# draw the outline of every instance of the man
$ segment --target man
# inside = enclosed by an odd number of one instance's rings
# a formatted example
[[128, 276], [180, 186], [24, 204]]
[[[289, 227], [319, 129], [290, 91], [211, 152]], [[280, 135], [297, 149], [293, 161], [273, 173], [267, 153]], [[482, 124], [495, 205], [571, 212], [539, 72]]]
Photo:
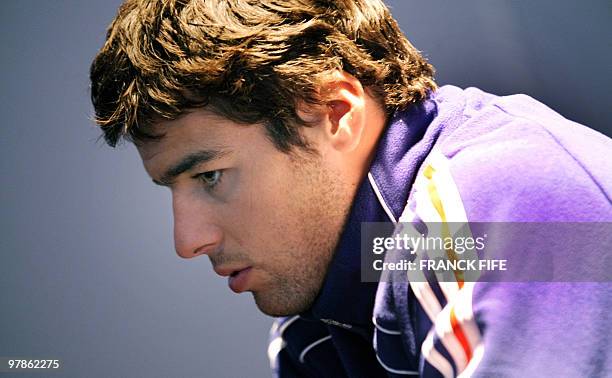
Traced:
[[134, 142], [152, 181], [172, 189], [175, 247], [181, 258], [205, 255], [234, 292], [251, 292], [260, 311], [279, 318], [274, 325], [268, 354], [278, 376], [522, 376], [527, 375], [592, 376], [612, 374], [606, 307], [612, 304], [612, 289], [608, 283], [530, 283], [454, 282], [454, 287], [434, 282], [402, 282], [391, 277], [379, 284], [361, 282], [360, 227], [363, 222], [518, 222], [611, 221], [612, 165], [604, 155], [612, 150], [610, 139], [568, 120], [527, 96], [498, 97], [473, 88], [435, 87], [432, 68], [402, 34], [386, 7], [379, 0], [301, 1], [259, 1], [126, 1], [110, 26], [105, 43], [91, 66], [92, 98], [97, 120], [111, 147], [123, 137]]

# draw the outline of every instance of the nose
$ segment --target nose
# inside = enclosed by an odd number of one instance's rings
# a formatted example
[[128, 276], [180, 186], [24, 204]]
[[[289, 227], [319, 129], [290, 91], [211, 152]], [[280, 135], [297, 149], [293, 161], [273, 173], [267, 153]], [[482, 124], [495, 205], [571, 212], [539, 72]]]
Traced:
[[175, 243], [175, 248], [178, 255], [183, 258], [193, 258], [205, 254], [209, 254], [220, 248], [223, 240], [223, 234], [221, 228], [216, 224], [214, 215], [211, 210], [209, 205], [178, 194], [173, 194], [174, 237]]

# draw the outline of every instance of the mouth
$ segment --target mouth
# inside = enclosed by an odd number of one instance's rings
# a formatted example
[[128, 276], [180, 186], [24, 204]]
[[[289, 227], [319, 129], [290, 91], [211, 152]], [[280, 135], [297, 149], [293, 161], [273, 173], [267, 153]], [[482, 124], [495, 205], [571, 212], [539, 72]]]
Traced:
[[251, 274], [252, 268], [248, 267], [243, 269], [234, 271], [229, 275], [228, 280], [228, 285], [232, 291], [236, 293], [240, 293], [246, 291], [248, 287], [249, 283], [249, 278]]
[[228, 285], [231, 290], [236, 293], [240, 293], [246, 291], [248, 287], [250, 274], [252, 269], [251, 265], [243, 268], [238, 268], [238, 269], [229, 267], [227, 268], [223, 268], [213, 267], [214, 271], [220, 276], [228, 278]]

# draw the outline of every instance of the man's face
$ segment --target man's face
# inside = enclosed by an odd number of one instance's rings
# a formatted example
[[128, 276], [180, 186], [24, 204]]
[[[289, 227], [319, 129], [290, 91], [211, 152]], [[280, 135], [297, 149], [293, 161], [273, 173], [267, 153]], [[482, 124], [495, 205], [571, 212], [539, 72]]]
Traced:
[[[317, 155], [299, 151], [292, 155], [279, 152], [266, 136], [264, 128], [260, 125], [239, 125], [205, 110], [199, 110], [175, 120], [161, 122], [155, 126], [166, 134], [162, 139], [145, 143], [138, 148], [146, 170], [154, 181], [170, 186], [172, 192], [175, 247], [180, 256], [190, 258], [204, 254], [208, 256], [216, 273], [228, 277], [229, 287], [236, 292], [251, 291], [260, 310], [274, 316], [296, 314], [309, 308], [319, 292], [352, 202], [356, 186], [347, 183], [337, 165], [330, 162], [325, 153]], [[313, 147], [325, 151], [324, 147], [314, 139]]]

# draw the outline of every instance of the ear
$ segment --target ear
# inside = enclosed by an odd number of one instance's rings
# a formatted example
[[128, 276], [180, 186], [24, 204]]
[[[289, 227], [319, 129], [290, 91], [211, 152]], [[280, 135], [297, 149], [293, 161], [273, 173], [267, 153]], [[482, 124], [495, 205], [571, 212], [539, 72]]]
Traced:
[[343, 152], [351, 152], [359, 146], [363, 135], [366, 121], [365, 108], [365, 92], [359, 80], [347, 72], [336, 70], [323, 79], [320, 88], [320, 95], [323, 101], [323, 105], [315, 110], [303, 105], [298, 105], [298, 114], [305, 120], [313, 121], [321, 127], [325, 138], [334, 149]]

